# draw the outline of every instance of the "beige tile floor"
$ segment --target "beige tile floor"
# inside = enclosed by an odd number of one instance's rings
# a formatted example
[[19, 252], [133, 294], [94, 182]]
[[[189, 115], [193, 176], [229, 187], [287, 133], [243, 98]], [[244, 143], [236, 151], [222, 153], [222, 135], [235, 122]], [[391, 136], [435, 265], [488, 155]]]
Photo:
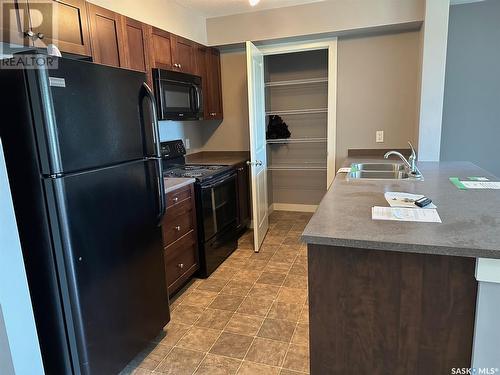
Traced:
[[309, 334], [307, 288], [307, 257], [306, 246], [300, 240], [300, 235], [312, 214], [280, 211], [270, 215], [270, 229], [259, 254], [253, 251], [252, 232], [248, 231], [240, 239], [238, 248], [207, 280], [195, 279], [171, 300], [171, 320], [154, 342], [129, 364], [122, 374], [223, 375], [237, 374], [286, 375], [309, 373]]

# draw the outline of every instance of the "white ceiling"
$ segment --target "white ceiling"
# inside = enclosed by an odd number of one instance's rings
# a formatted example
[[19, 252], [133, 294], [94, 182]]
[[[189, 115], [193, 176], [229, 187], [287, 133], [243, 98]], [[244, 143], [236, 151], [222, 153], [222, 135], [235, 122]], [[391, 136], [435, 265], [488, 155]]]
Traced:
[[179, 4], [196, 11], [202, 14], [208, 18], [227, 15], [251, 12], [260, 10], [284, 7], [323, 1], [326, 0], [260, 0], [259, 4], [253, 7], [249, 5], [249, 0], [174, 0]]

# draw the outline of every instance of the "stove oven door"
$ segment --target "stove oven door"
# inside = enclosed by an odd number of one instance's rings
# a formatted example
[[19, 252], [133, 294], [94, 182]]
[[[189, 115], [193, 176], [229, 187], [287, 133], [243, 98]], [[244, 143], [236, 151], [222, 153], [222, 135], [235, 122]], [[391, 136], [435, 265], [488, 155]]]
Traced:
[[224, 232], [229, 228], [236, 225], [237, 217], [237, 194], [236, 175], [234, 172], [212, 181], [201, 184], [201, 190], [202, 212], [204, 232], [204, 242], [208, 241], [218, 234]]

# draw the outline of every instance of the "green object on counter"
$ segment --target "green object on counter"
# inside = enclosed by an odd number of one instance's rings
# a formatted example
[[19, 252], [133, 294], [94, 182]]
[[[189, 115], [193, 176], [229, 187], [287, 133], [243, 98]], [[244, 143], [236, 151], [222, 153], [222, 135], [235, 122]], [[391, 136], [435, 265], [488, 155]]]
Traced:
[[349, 172], [353, 173], [358, 171], [358, 167], [356, 166], [352, 166], [351, 169], [351, 171]]
[[458, 177], [450, 177], [449, 179], [451, 183], [455, 185], [458, 189], [463, 190], [467, 190], [467, 186], [466, 188], [459, 179]]

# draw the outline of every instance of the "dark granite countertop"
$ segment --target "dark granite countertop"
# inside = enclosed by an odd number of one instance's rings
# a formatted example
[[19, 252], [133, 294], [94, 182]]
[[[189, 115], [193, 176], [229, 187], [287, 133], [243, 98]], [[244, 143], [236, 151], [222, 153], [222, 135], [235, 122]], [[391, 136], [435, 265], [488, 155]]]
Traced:
[[[306, 243], [325, 245], [404, 252], [436, 254], [458, 256], [492, 258], [500, 259], [500, 190], [460, 190], [449, 181], [449, 177], [458, 177], [462, 179], [472, 176], [483, 176], [497, 182], [495, 176], [469, 162], [418, 162], [417, 164], [424, 177], [424, 181], [368, 180], [346, 180], [346, 174], [338, 174], [303, 233], [302, 237]], [[371, 207], [376, 206], [389, 206], [383, 195], [387, 190], [427, 195], [437, 206], [443, 224], [387, 221], [375, 221], [371, 219]], [[373, 161], [360, 158], [349, 158], [344, 165], [349, 166], [352, 162]]]
[[250, 156], [249, 151], [205, 151], [193, 154], [186, 155], [186, 164], [207, 164], [229, 165], [233, 166], [249, 160]]

